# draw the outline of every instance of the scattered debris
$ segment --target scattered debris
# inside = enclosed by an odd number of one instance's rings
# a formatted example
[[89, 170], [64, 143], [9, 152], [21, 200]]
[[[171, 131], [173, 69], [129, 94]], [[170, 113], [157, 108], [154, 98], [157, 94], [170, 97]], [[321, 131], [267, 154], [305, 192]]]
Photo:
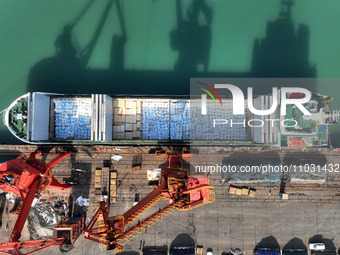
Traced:
[[129, 188], [129, 191], [133, 193], [137, 193], [138, 190], [135, 184], [131, 184]]
[[123, 157], [122, 156], [117, 154], [118, 155], [113, 155], [112, 154], [111, 159], [115, 161], [120, 161]]
[[30, 232], [31, 239], [38, 239], [49, 238], [52, 236], [53, 228], [58, 222], [59, 221], [57, 212], [56, 212], [51, 203], [38, 203], [33, 207], [32, 207], [27, 218], [29, 232]]
[[86, 225], [90, 223], [91, 219], [91, 217], [87, 217], [85, 221], [85, 223]]
[[72, 171], [84, 173], [86, 172], [86, 170], [78, 169], [76, 169], [72, 168]]
[[66, 216], [68, 211], [67, 204], [65, 201], [57, 201], [54, 205], [54, 209], [57, 214], [61, 216]]
[[244, 253], [245, 252], [239, 249], [229, 249], [229, 254], [236, 255], [243, 255]]
[[65, 179], [63, 179], [63, 181], [65, 184], [72, 185], [77, 185], [78, 183], [78, 182], [69, 178]]
[[7, 193], [6, 196], [6, 198], [9, 202], [14, 203], [15, 203], [16, 197], [16, 196], [11, 193]]
[[86, 208], [89, 204], [89, 199], [87, 198], [85, 198], [81, 196], [80, 196], [75, 200], [75, 204], [81, 207], [86, 206]]
[[148, 169], [147, 172], [147, 177], [149, 181], [156, 181], [160, 180], [161, 176], [162, 169], [160, 168], [157, 168], [153, 169]]

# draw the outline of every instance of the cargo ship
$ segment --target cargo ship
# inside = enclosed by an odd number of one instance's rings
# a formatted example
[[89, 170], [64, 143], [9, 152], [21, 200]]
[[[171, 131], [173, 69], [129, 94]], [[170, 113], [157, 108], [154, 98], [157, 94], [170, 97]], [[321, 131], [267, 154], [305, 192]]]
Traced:
[[[303, 106], [312, 114], [306, 116], [294, 105], [286, 105], [287, 114], [281, 117], [277, 111], [269, 116], [260, 116], [252, 114], [245, 104], [245, 115], [233, 115], [232, 108], [233, 98], [222, 98], [223, 107], [217, 107], [212, 100], [206, 102], [209, 114], [201, 116], [201, 98], [153, 96], [140, 96], [130, 97], [101, 94], [81, 95], [70, 95], [51, 93], [35, 92], [25, 94], [14, 101], [6, 110], [4, 114], [4, 122], [12, 134], [23, 142], [33, 144], [95, 144], [118, 145], [191, 145], [210, 146], [214, 145], [229, 146], [266, 146], [292, 148], [329, 146], [329, 137], [328, 126], [337, 122], [339, 115], [339, 111], [330, 109], [332, 98], [314, 93], [311, 100]], [[272, 95], [266, 95], [253, 98], [253, 104], [256, 109], [269, 109], [272, 103]]]

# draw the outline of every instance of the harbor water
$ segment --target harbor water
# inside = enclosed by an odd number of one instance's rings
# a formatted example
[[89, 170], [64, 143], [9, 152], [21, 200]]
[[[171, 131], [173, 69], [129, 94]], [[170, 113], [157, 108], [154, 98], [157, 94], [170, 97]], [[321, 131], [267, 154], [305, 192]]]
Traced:
[[[99, 21], [103, 16], [103, 10], [108, 7], [107, 1], [96, 1], [82, 16], [82, 11], [86, 5], [86, 1], [80, 0], [23, 1], [17, 0], [8, 1], [0, 0], [1, 33], [0, 54], [0, 111], [4, 110], [17, 98], [27, 92], [37, 91], [81, 94], [85, 93], [136, 94], [189, 95], [190, 78], [199, 76], [204, 78], [206, 74], [240, 78], [244, 77], [251, 78], [258, 66], [254, 60], [259, 57], [255, 45], [263, 39], [282, 36], [282, 30], [270, 30], [275, 21], [288, 20], [285, 24], [293, 24], [293, 31], [297, 32], [297, 41], [302, 37], [304, 43], [297, 53], [306, 54], [306, 64], [302, 60], [299, 65], [308, 65], [316, 73], [292, 72], [293, 77], [340, 78], [340, 35], [338, 31], [340, 20], [338, 13], [340, 2], [335, 0], [322, 1], [316, 0], [298, 0], [291, 8], [291, 13], [283, 9], [279, 0], [244, 0], [240, 1], [222, 0], [182, 0], [180, 5], [183, 22], [179, 22], [178, 8], [176, 1], [132, 0], [121, 1], [122, 13], [118, 14], [118, 7], [113, 3], [103, 26], [99, 30]], [[258, 77], [277, 77], [286, 67], [281, 63], [288, 54], [282, 49], [291, 42], [287, 36], [286, 40], [260, 54], [260, 58], [267, 54], [276, 56], [278, 70], [257, 73]], [[333, 108], [340, 109], [340, 86], [337, 79], [333, 79], [316, 88], [315, 92], [334, 97]], [[1, 122], [0, 129], [0, 143], [5, 144], [15, 144], [19, 143]], [[193, 33], [188, 35], [186, 41], [178, 41], [176, 35], [181, 26], [189, 26]], [[332, 146], [340, 146], [340, 128], [330, 127]], [[67, 23], [72, 25], [71, 35], [72, 48], [67, 39]], [[116, 35], [116, 44], [112, 44], [112, 35]], [[291, 78], [290, 74], [283, 72], [286, 78]], [[255, 88], [258, 93], [262, 93], [261, 88]], [[95, 31], [101, 31], [97, 39]], [[293, 66], [297, 61], [291, 60]], [[67, 131], [61, 131], [62, 136]]]

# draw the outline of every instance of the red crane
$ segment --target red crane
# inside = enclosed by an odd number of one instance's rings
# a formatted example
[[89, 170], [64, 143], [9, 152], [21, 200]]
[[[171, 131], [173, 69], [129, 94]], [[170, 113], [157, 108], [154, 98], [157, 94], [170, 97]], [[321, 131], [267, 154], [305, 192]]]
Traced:
[[28, 241], [18, 242], [26, 220], [35, 197], [39, 196], [43, 191], [49, 187], [63, 190], [72, 187], [69, 185], [64, 185], [58, 182], [52, 175], [52, 169], [60, 161], [71, 154], [71, 152], [66, 152], [58, 156], [49, 162], [47, 163], [35, 157], [38, 155], [42, 155], [42, 152], [36, 151], [27, 156], [23, 154], [16, 159], [11, 160], [4, 163], [0, 166], [0, 189], [5, 192], [12, 193], [22, 199], [18, 207], [13, 210], [18, 216], [9, 239], [9, 243], [0, 244], [0, 253], [11, 254], [5, 251], [12, 250], [19, 254], [18, 248], [24, 248], [35, 247], [43, 245], [43, 248], [39, 248], [38, 250], [43, 249], [55, 244], [62, 242], [63, 238]]
[[[101, 201], [97, 211], [85, 230], [85, 238], [99, 243], [108, 250], [112, 250], [119, 251], [123, 250], [123, 245], [155, 223], [176, 209], [179, 210], [189, 210], [194, 208], [214, 201], [214, 189], [209, 184], [208, 178], [204, 175], [198, 176], [191, 176], [188, 169], [183, 169], [181, 154], [168, 154], [168, 167], [162, 169], [162, 177], [159, 184], [153, 191], [132, 208], [120, 216], [109, 217], [109, 204], [105, 201]], [[170, 204], [164, 208], [160, 209], [154, 214], [132, 226], [129, 225], [158, 201], [161, 199], [170, 199]]]
[[[108, 250], [122, 251], [124, 244], [175, 210], [189, 210], [202, 205], [213, 202], [215, 198], [214, 189], [209, 184], [208, 178], [204, 175], [191, 176], [188, 169], [183, 169], [182, 154], [168, 154], [168, 167], [162, 168], [162, 176], [158, 184], [153, 191], [132, 208], [120, 216], [109, 217], [109, 205], [106, 198], [101, 201], [98, 209], [86, 228], [84, 222], [84, 217], [74, 217], [68, 218], [60, 222], [53, 230], [53, 238], [44, 240], [18, 241], [22, 229], [35, 195], [48, 187], [61, 188], [69, 188], [69, 185], [63, 185], [53, 178], [51, 170], [61, 159], [69, 155], [71, 153], [66, 153], [56, 158], [47, 164], [35, 158], [36, 153], [32, 153], [28, 158], [22, 154], [18, 159], [9, 161], [0, 166], [0, 180], [3, 180], [0, 188], [8, 192], [12, 192], [21, 196], [24, 202], [20, 214], [23, 218], [19, 216], [11, 235], [9, 243], [0, 244], [0, 253], [7, 254], [12, 254], [7, 251], [14, 251], [19, 255], [19, 249], [24, 248], [38, 248], [25, 254], [27, 255], [45, 249], [53, 245], [59, 245], [62, 251], [67, 251], [84, 231], [85, 238], [99, 243]], [[170, 201], [169, 205], [161, 209], [152, 215], [132, 226], [130, 224], [162, 198]]]

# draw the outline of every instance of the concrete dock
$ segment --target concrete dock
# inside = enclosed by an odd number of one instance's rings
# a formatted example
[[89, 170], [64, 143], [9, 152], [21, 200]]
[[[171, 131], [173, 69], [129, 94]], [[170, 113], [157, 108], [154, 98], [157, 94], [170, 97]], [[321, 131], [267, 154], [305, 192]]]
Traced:
[[[294, 238], [300, 239], [307, 248], [311, 238], [326, 243], [326, 248], [338, 250], [340, 243], [340, 216], [338, 212], [340, 208], [340, 174], [334, 170], [321, 173], [322, 180], [314, 181], [287, 182], [282, 188], [282, 183], [246, 182], [233, 182], [233, 180], [225, 180], [219, 172], [210, 174], [210, 184], [215, 187], [216, 197], [216, 202], [185, 212], [174, 212], [125, 245], [125, 251], [141, 252], [142, 247], [155, 246], [167, 246], [169, 250], [178, 235], [184, 234], [198, 245], [203, 245], [204, 251], [208, 248], [212, 248], [214, 254], [220, 254], [230, 248], [239, 248], [247, 254], [252, 254], [255, 248], [267, 248], [276, 247], [281, 249], [288, 247]], [[69, 150], [73, 152], [71, 156], [62, 160], [54, 169], [53, 174], [61, 183], [64, 178], [71, 178], [71, 168], [82, 169], [86, 171], [79, 179], [78, 184], [67, 191], [48, 190], [43, 194], [42, 199], [54, 197], [71, 201], [76, 199], [79, 195], [90, 199], [90, 204], [87, 208], [87, 216], [89, 220], [98, 205], [99, 196], [95, 192], [94, 185], [95, 179], [94, 175], [95, 168], [102, 168], [102, 172], [112, 168], [118, 172], [118, 182], [117, 203], [111, 206], [110, 215], [120, 215], [133, 206], [136, 198], [141, 199], [154, 189], [148, 186], [146, 169], [159, 168], [166, 163], [166, 157], [149, 155], [149, 147], [118, 147], [94, 146], [90, 147], [72, 146], [68, 147], [43, 147], [44, 151], [50, 153], [42, 159], [50, 160], [60, 151]], [[247, 158], [250, 154], [260, 159], [265, 152], [266, 156], [271, 153], [283, 161], [287, 158], [288, 152], [293, 159], [292, 151], [252, 148], [225, 148], [198, 148], [199, 154], [193, 155], [192, 159], [186, 159], [190, 164], [210, 165], [221, 163], [235, 153], [241, 157]], [[316, 161], [325, 164], [340, 164], [340, 152], [335, 149], [320, 149], [305, 151], [293, 151], [298, 163], [300, 159], [307, 160], [310, 156]], [[97, 244], [80, 237], [70, 254], [111, 254]], [[17, 156], [23, 153], [27, 154], [36, 150], [37, 146], [21, 145], [1, 145], [0, 150], [0, 156]], [[246, 186], [256, 189], [256, 198], [228, 194], [229, 184], [240, 186]], [[16, 217], [4, 211], [2, 215], [2, 227], [0, 235], [2, 241], [7, 242], [11, 228], [6, 229], [5, 225], [14, 221]], [[131, 172], [131, 166], [136, 156], [142, 159], [141, 171]], [[164, 207], [169, 202], [165, 200], [160, 202], [143, 215], [141, 219], [157, 211], [159, 207]], [[54, 247], [36, 254], [60, 254], [58, 247]], [[283, 200], [278, 196], [283, 187], [290, 199]], [[30, 240], [27, 228], [23, 233], [21, 240]], [[102, 184], [108, 183], [108, 173], [103, 172]], [[119, 155], [123, 158], [118, 162], [111, 159], [111, 155]]]

